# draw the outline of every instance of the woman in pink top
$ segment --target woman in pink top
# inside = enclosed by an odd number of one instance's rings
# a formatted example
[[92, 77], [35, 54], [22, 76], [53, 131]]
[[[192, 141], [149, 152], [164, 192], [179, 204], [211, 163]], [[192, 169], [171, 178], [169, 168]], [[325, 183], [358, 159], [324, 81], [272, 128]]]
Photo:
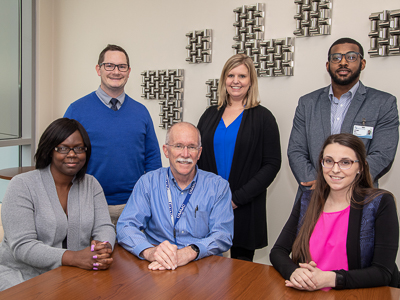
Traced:
[[297, 289], [310, 291], [325, 288], [360, 288], [382, 286], [398, 287], [399, 273], [395, 261], [398, 248], [399, 226], [395, 202], [392, 193], [374, 188], [367, 161], [365, 148], [362, 140], [351, 134], [337, 134], [329, 137], [325, 142], [319, 157], [321, 163], [318, 170], [315, 190], [304, 192], [300, 200], [295, 203], [291, 215], [271, 251], [269, 260], [286, 280], [284, 285]]

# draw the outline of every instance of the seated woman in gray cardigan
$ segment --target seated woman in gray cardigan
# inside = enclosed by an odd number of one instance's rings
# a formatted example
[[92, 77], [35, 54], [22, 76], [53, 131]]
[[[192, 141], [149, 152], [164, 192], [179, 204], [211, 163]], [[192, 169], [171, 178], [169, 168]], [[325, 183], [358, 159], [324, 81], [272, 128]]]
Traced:
[[91, 151], [91, 144], [87, 133], [80, 123], [72, 119], [62, 118], [51, 123], [41, 137], [35, 157], [36, 161], [36, 170], [16, 176], [11, 180], [3, 200], [2, 211], [2, 217], [4, 230], [4, 238], [0, 246], [0, 290], [3, 290], [62, 265], [73, 266], [94, 271], [108, 269], [112, 262], [111, 255], [115, 240], [115, 229], [111, 222], [105, 197], [101, 187], [97, 180], [90, 175], [85, 174]]

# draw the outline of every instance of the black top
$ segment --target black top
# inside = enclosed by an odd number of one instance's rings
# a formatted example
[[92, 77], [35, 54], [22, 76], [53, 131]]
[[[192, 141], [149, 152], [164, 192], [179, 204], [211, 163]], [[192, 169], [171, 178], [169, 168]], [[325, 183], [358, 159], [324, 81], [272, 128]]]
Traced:
[[[362, 288], [382, 286], [392, 286], [397, 287], [398, 283], [398, 271], [395, 262], [398, 249], [399, 233], [399, 226], [395, 202], [393, 198], [390, 194], [384, 194], [381, 200], [375, 216], [375, 242], [374, 253], [371, 266], [361, 269], [360, 241], [360, 229], [362, 225], [362, 207], [359, 205], [352, 205], [350, 210], [348, 230], [346, 246], [349, 271], [341, 270], [335, 271], [344, 277], [345, 281], [344, 288]], [[300, 200], [298, 200], [293, 209], [289, 218], [270, 253], [270, 261], [277, 271], [281, 274], [284, 279], [289, 280], [292, 273], [298, 266], [293, 262], [289, 256], [292, 251], [292, 246], [296, 237], [298, 221], [300, 213]]]
[[[281, 154], [279, 132], [275, 118], [269, 110], [260, 105], [244, 111], [236, 142], [229, 179], [233, 202], [239, 207], [234, 210], [234, 234], [233, 245], [251, 250], [267, 247], [266, 209], [266, 189], [273, 181], [280, 168], [281, 162]], [[198, 127], [201, 133], [203, 150], [198, 164], [199, 168], [217, 174], [213, 143], [215, 131], [222, 117], [225, 107], [218, 110], [215, 105], [207, 109], [199, 120]]]

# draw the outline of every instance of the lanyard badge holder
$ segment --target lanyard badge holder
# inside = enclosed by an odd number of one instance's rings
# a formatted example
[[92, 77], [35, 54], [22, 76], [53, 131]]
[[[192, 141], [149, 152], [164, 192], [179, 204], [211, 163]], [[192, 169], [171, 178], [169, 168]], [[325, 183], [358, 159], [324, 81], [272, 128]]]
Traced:
[[182, 214], [186, 207], [189, 200], [192, 195], [196, 185], [196, 181], [193, 181], [190, 188], [188, 193], [178, 212], [176, 217], [174, 221], [173, 212], [173, 210], [172, 197], [170, 189], [168, 173], [167, 175], [166, 182], [166, 186], [168, 199], [169, 209], [171, 220], [173, 227], [173, 229], [174, 241], [177, 246], [176, 235], [176, 229], [175, 227], [182, 215]]

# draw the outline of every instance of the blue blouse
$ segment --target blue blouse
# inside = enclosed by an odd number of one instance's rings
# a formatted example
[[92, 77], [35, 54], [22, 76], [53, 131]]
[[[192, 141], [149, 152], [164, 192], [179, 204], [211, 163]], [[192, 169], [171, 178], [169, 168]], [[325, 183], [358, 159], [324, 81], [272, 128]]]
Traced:
[[243, 111], [227, 128], [222, 118], [221, 119], [216, 129], [214, 136], [214, 152], [217, 168], [218, 175], [227, 180], [228, 180], [232, 164], [237, 135], [241, 122], [243, 115]]

